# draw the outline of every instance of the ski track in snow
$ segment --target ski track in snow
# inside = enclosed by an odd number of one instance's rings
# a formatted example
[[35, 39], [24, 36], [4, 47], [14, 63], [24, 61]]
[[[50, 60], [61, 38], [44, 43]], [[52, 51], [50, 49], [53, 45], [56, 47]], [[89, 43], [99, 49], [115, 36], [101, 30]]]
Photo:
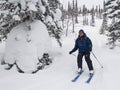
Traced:
[[[68, 37], [63, 36], [62, 38], [63, 40], [63, 47], [61, 48], [58, 46], [54, 45], [54, 57], [55, 55], [54, 61], [51, 65], [40, 71], [35, 74], [23, 74], [16, 72], [15, 67], [14, 67], [10, 70], [7, 71], [2, 68], [2, 66], [0, 66], [0, 90], [119, 90], [120, 88], [120, 86], [118, 85], [120, 78], [119, 79], [120, 74], [120, 70], [117, 70], [120, 68], [119, 63], [120, 62], [119, 59], [120, 52], [117, 51], [119, 50], [109, 50], [107, 46], [105, 45], [106, 41], [106, 37], [104, 36], [100, 36], [99, 34], [99, 30], [101, 22], [100, 20], [96, 21], [96, 27], [84, 26], [77, 24], [76, 23], [75, 34], [69, 34]], [[103, 67], [105, 68], [101, 69], [98, 63], [93, 56], [94, 55], [91, 55], [91, 59], [92, 59], [95, 70], [95, 74], [90, 84], [86, 84], [85, 81], [87, 80], [89, 72], [87, 66], [85, 62], [83, 62], [83, 67], [85, 70], [78, 80], [74, 83], [70, 81], [75, 77], [77, 68], [77, 64], [76, 57], [72, 55], [69, 55], [69, 51], [74, 47], [75, 39], [77, 36], [78, 32], [80, 28], [84, 29], [87, 35], [89, 36], [93, 43], [93, 51], [97, 57], [103, 65]], [[77, 55], [77, 51], [73, 54]], [[0, 50], [4, 48], [0, 46], [1, 47]]]

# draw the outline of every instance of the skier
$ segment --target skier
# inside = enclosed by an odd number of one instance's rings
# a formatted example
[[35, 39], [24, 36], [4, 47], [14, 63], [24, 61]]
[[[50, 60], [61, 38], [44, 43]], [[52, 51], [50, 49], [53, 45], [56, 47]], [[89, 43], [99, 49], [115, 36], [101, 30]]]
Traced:
[[82, 70], [82, 60], [83, 56], [85, 56], [85, 60], [87, 64], [89, 69], [89, 73], [90, 75], [94, 73], [94, 71], [91, 59], [90, 58], [90, 53], [92, 50], [92, 43], [90, 39], [86, 36], [85, 32], [81, 29], [79, 32], [79, 35], [77, 39], [76, 40], [74, 48], [68, 53], [71, 54], [77, 50], [79, 50], [78, 57], [77, 58], [78, 72], [81, 72]]

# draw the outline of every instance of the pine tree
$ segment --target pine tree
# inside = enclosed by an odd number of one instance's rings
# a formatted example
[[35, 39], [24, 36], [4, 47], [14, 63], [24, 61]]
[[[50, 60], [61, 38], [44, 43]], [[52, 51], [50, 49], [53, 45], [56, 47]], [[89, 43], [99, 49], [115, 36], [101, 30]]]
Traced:
[[107, 18], [107, 16], [105, 12], [106, 12], [105, 2], [104, 0], [103, 7], [104, 12], [103, 16], [103, 20], [102, 25], [100, 30], [100, 34], [104, 34], [106, 30], [107, 31], [108, 31]]
[[102, 19], [102, 10], [99, 4], [99, 19]]
[[83, 5], [82, 15], [83, 17], [83, 25], [86, 25], [87, 17], [87, 9], [85, 5]]
[[60, 9], [62, 13], [62, 18], [61, 16], [62, 24], [63, 29], [65, 26], [64, 27], [64, 22], [67, 17], [67, 11], [64, 9], [63, 4], [60, 8]]
[[76, 0], [75, 9], [75, 23], [78, 23], [78, 1]]
[[89, 25], [89, 22], [87, 17], [86, 21], [86, 25]]
[[75, 31], [74, 29], [75, 25], [75, 17], [74, 19], [75, 15], [75, 1], [73, 0], [72, 7], [72, 19], [73, 27], [72, 31], [73, 29], [72, 33], [76, 32]]
[[91, 11], [91, 20], [90, 24], [91, 26], [95, 26], [95, 14], [94, 5]]
[[72, 6], [71, 8], [70, 2], [68, 2], [68, 8], [67, 13], [67, 17], [66, 30], [66, 36], [68, 36], [69, 23], [69, 22], [71, 15], [72, 11], [71, 13], [72, 9]]
[[81, 14], [82, 13], [81, 8], [80, 6], [79, 10], [79, 14]]
[[72, 13], [72, 8], [70, 2], [68, 2], [68, 16], [70, 17]]
[[99, 13], [98, 6], [96, 6], [95, 13], [96, 13], [96, 17], [99, 18]]
[[54, 11], [54, 10], [58, 8], [58, 4], [60, 4], [59, 0], [48, 0], [50, 9]]
[[114, 19], [114, 23], [110, 23], [112, 24], [108, 27], [108, 35], [107, 33], [108, 39], [108, 43], [106, 44], [110, 45], [110, 48], [114, 48], [115, 46], [119, 45], [120, 41], [120, 13], [119, 15], [120, 11], [120, 1], [118, 0], [108, 0], [105, 5], [107, 10], [106, 13], [110, 19]]

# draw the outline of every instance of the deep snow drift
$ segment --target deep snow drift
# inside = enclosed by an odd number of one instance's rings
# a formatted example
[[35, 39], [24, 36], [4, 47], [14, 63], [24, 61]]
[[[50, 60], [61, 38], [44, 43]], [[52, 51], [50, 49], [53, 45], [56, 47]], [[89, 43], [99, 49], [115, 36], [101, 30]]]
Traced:
[[[69, 33], [68, 38], [64, 36], [62, 37], [63, 41], [63, 47], [61, 48], [53, 41], [54, 50], [53, 54], [55, 59], [52, 65], [49, 66], [49, 68], [47, 67], [43, 70], [40, 71], [35, 74], [21, 74], [17, 72], [16, 73], [15, 67], [8, 71], [4, 70], [1, 65], [0, 68], [0, 90], [119, 90], [120, 88], [120, 84], [119, 86], [120, 80], [120, 69], [119, 71], [120, 65], [119, 66], [120, 61], [119, 59], [120, 53], [119, 48], [117, 48], [113, 50], [107, 49], [109, 48], [105, 45], [106, 41], [106, 37], [105, 36], [101, 36], [99, 35], [99, 31], [101, 23], [101, 20], [97, 20], [96, 23], [96, 27], [84, 26], [80, 23], [76, 25], [75, 26], [75, 32], [76, 33], [72, 34], [70, 32], [72, 32], [72, 27], [69, 27]], [[77, 37], [79, 29], [81, 29], [81, 28], [85, 30], [86, 34], [89, 36], [93, 43], [93, 51], [101, 63], [102, 63], [104, 67], [105, 68], [101, 69], [98, 63], [93, 56], [92, 54], [91, 57], [91, 58], [93, 62], [95, 70], [95, 74], [90, 84], [86, 84], [85, 81], [87, 79], [88, 75], [88, 70], [87, 66], [85, 62], [83, 63], [83, 67], [85, 70], [83, 74], [78, 80], [76, 83], [72, 83], [71, 80], [75, 77], [77, 68], [76, 57], [68, 54], [71, 49], [72, 49], [74, 45], [75, 39]], [[1, 52], [1, 48], [2, 50], [4, 46], [4, 45], [0, 45], [0, 52], [3, 53], [5, 51]], [[83, 19], [79, 18], [79, 23], [81, 19], [82, 20]], [[73, 54], [77, 55], [77, 52]], [[71, 26], [73, 25], [68, 25]]]

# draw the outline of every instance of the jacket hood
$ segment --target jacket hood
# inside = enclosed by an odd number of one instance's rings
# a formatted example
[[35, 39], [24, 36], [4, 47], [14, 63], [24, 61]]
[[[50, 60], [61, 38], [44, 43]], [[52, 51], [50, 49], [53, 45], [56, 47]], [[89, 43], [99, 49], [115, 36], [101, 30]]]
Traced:
[[81, 29], [80, 28], [79, 33], [81, 32], [85, 35], [83, 36], [86, 37], [86, 34], [83, 29]]

